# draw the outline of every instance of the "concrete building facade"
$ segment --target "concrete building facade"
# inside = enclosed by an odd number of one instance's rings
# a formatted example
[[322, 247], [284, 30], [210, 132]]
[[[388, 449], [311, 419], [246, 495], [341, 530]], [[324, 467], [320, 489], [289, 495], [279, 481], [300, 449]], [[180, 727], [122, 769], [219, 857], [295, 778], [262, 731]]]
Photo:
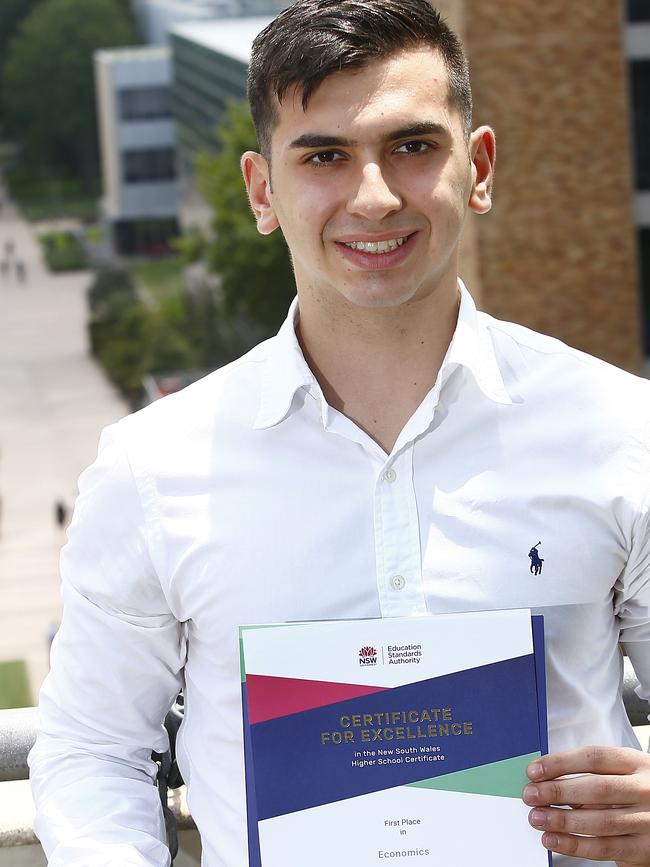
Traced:
[[102, 216], [109, 227], [115, 249], [121, 254], [156, 253], [165, 251], [168, 239], [178, 233], [177, 215], [179, 192], [176, 149], [176, 132], [170, 101], [171, 67], [169, 49], [162, 47], [141, 47], [98, 51], [95, 55], [95, 72], [104, 194], [101, 204]]

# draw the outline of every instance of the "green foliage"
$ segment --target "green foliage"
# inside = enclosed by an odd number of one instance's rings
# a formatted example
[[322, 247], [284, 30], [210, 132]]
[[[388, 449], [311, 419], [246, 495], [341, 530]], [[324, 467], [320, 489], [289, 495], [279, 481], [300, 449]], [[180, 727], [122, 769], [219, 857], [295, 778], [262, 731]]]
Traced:
[[93, 52], [98, 49], [131, 44], [136, 40], [132, 22], [118, 0], [41, 0], [23, 21], [9, 47], [2, 71], [3, 106], [8, 127], [21, 145], [28, 159], [36, 163], [59, 167], [71, 174], [80, 176], [87, 187], [94, 183], [98, 170], [98, 161], [93, 64]]
[[142, 386], [142, 378], [148, 371], [146, 362], [148, 317], [146, 308], [140, 303], [117, 302], [108, 306], [100, 317], [91, 319], [89, 325], [92, 350], [111, 378], [128, 400], [137, 405]]
[[32, 701], [25, 662], [21, 660], [14, 661], [0, 662], [0, 709], [6, 709], [32, 706]]
[[[131, 273], [125, 269], [112, 268], [99, 271], [88, 290], [88, 302], [91, 313], [89, 329], [92, 350], [111, 378], [133, 406], [137, 406], [142, 392], [142, 379], [149, 374], [196, 368], [200, 356], [192, 336], [186, 332], [186, 311], [183, 293], [179, 290], [161, 298], [159, 303], [145, 304], [138, 294], [136, 283]], [[146, 262], [137, 266], [146, 272]], [[159, 263], [148, 263], [153, 268]]]
[[[41, 0], [1, 0], [0, 5], [0, 58], [6, 57], [10, 41], [14, 36], [21, 22]], [[0, 82], [0, 118], [2, 115], [2, 100], [1, 79]]]
[[201, 231], [197, 228], [192, 228], [183, 235], [179, 237], [172, 239], [170, 243], [171, 248], [178, 253], [186, 264], [190, 264], [202, 260], [207, 253], [208, 249], [208, 245], [207, 240]]
[[283, 320], [291, 300], [296, 291], [288, 251], [282, 235], [278, 231], [269, 236], [261, 236], [257, 231], [247, 198], [239, 164], [241, 155], [245, 150], [257, 149], [256, 139], [247, 103], [230, 104], [217, 131], [220, 151], [216, 156], [205, 154], [200, 155], [197, 162], [200, 189], [214, 212], [213, 226], [214, 238], [208, 245], [207, 260], [210, 268], [220, 276], [225, 312], [227, 316], [241, 316], [263, 327], [265, 337], [275, 332]]
[[88, 304], [92, 316], [97, 317], [105, 315], [110, 309], [112, 305], [120, 308], [134, 304], [137, 300], [135, 284], [130, 274], [126, 269], [114, 267], [107, 267], [97, 271], [94, 279], [87, 292]]
[[15, 158], [4, 173], [12, 198], [18, 205], [22, 213], [27, 219], [36, 221], [70, 217], [89, 222], [95, 219], [97, 202], [100, 192], [99, 182], [92, 183], [84, 190], [78, 177], [65, 177], [62, 173], [58, 175], [45, 167], [23, 157], [22, 164], [19, 158]]
[[80, 270], [87, 266], [86, 254], [81, 242], [74, 233], [61, 231], [40, 235], [39, 240], [43, 247], [47, 266], [53, 272]]

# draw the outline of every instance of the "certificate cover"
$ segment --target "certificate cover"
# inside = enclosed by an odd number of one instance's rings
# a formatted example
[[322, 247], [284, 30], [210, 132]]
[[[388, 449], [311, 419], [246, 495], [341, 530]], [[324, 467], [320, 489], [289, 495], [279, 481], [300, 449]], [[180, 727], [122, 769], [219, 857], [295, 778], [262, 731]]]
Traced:
[[250, 867], [376, 867], [389, 864], [458, 867], [549, 867], [550, 857], [526, 819], [529, 809], [521, 800], [527, 764], [547, 750], [542, 618], [525, 609], [418, 617], [240, 627], [240, 640]]

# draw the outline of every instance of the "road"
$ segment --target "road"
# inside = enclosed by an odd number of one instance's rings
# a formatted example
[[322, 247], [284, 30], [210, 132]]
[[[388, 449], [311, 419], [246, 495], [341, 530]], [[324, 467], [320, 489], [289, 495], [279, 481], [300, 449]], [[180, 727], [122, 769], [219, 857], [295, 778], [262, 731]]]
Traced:
[[[60, 620], [58, 553], [66, 537], [55, 521], [55, 502], [60, 499], [72, 507], [78, 475], [94, 458], [101, 428], [129, 411], [89, 354], [86, 327], [85, 290], [90, 280], [89, 272], [52, 275], [45, 270], [32, 226], [22, 219], [0, 189], [0, 345], [0, 660], [23, 659], [27, 662], [34, 702], [48, 667], [47, 631]], [[14, 244], [13, 258], [24, 261], [28, 278], [21, 284], [13, 266], [4, 274], [1, 266], [7, 242]]]

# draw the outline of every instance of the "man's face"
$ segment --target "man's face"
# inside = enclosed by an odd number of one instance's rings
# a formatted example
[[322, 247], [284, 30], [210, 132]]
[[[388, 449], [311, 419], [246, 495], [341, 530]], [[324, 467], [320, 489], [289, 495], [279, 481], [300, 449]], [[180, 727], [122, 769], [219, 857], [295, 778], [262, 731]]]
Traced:
[[476, 171], [463, 132], [461, 117], [448, 100], [448, 77], [442, 58], [429, 48], [420, 48], [399, 53], [356, 70], [338, 72], [324, 80], [303, 111], [299, 91], [290, 92], [277, 110], [279, 120], [272, 136], [272, 186], [266, 162], [260, 157], [243, 165], [260, 232], [267, 233], [280, 226], [291, 252], [299, 294], [330, 302], [342, 301], [366, 308], [394, 307], [432, 295], [439, 285], [455, 286], [457, 249], [462, 225], [476, 186]]

